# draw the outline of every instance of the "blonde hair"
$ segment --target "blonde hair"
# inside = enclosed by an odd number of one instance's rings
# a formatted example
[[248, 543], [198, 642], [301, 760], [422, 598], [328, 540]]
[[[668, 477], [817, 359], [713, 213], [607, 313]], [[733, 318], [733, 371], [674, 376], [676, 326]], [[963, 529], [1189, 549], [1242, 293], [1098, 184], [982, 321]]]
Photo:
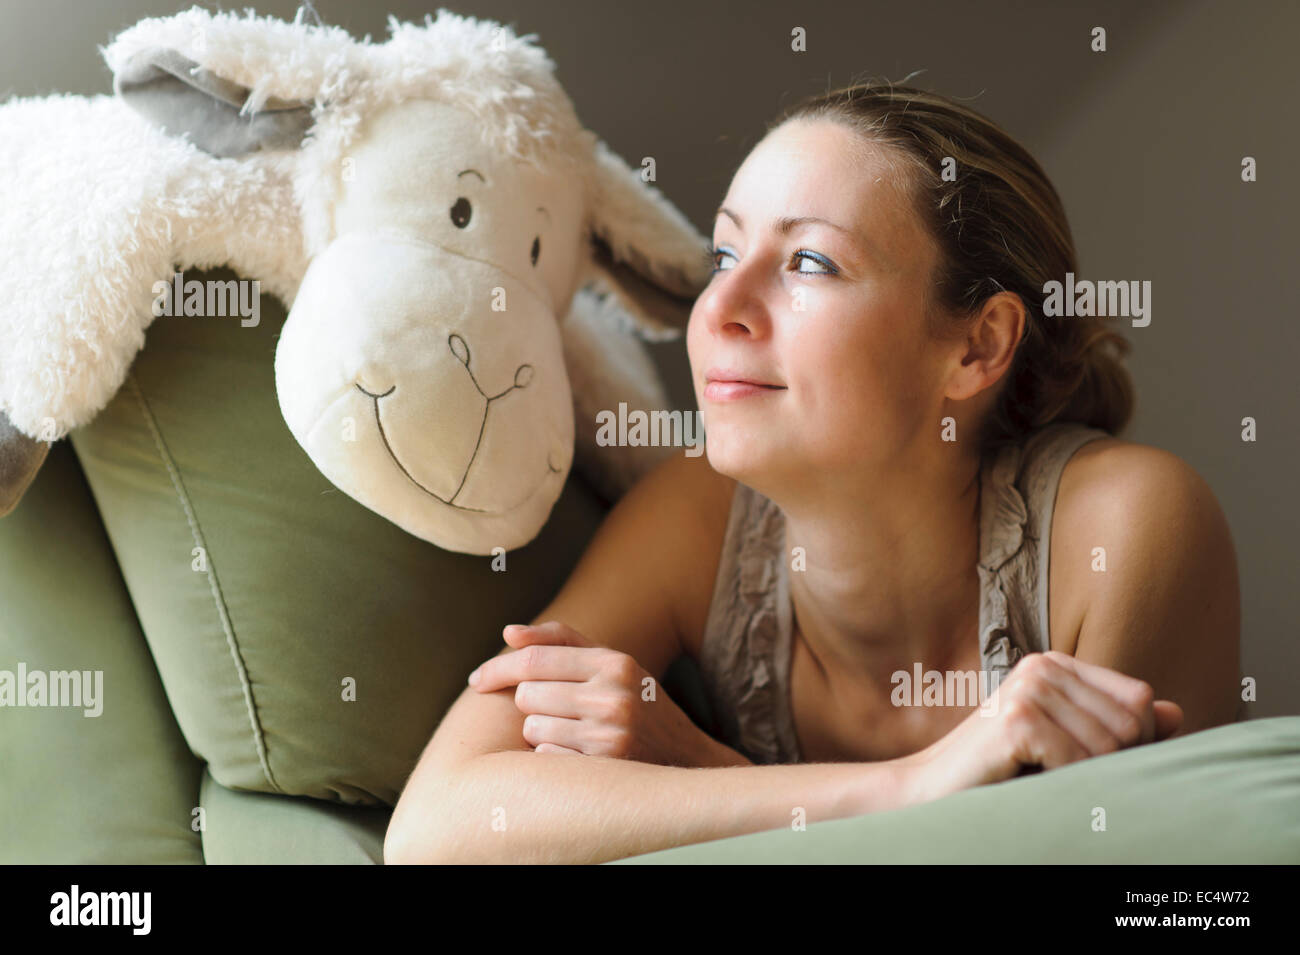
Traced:
[[[939, 261], [928, 295], [927, 324], [938, 338], [959, 332], [990, 296], [1005, 290], [1019, 295], [1027, 312], [1026, 325], [1011, 366], [979, 431], [980, 450], [1019, 439], [1051, 423], [1070, 420], [1117, 434], [1128, 424], [1133, 412], [1134, 388], [1122, 360], [1131, 348], [1127, 340], [1096, 317], [1045, 320], [1043, 313], [1044, 283], [1078, 271], [1075, 248], [1061, 200], [1042, 168], [1023, 146], [988, 118], [939, 94], [884, 81], [866, 82], [829, 91], [790, 106], [767, 125], [767, 133], [792, 120], [831, 120], [847, 126], [880, 150], [938, 245]], [[955, 161], [956, 180], [946, 182], [941, 175], [947, 157]]]

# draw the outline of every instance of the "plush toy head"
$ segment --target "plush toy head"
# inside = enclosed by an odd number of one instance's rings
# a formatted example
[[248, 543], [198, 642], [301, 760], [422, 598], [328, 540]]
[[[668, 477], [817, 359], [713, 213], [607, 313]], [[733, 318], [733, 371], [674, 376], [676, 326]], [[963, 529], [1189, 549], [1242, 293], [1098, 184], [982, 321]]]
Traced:
[[[111, 224], [91, 236], [98, 268], [54, 311], [26, 288], [36, 261], [6, 263], [0, 293], [20, 307], [0, 337], [38, 339], [19, 360], [0, 367], [0, 410], [13, 421], [9, 474], [0, 468], [15, 500], [41, 451], [31, 439], [51, 440], [92, 417], [121, 385], [160, 291], [177, 267], [228, 264], [292, 305], [274, 357], [277, 389], [285, 422], [313, 462], [337, 487], [410, 532], [448, 549], [483, 554], [519, 546], [536, 536], [561, 491], [575, 454], [575, 416], [626, 400], [659, 403], [663, 393], [637, 339], [675, 337], [710, 270], [703, 239], [678, 212], [580, 123], [543, 50], [506, 28], [444, 12], [420, 25], [391, 22], [388, 43], [356, 42], [341, 29], [195, 10], [141, 23], [121, 34], [104, 52], [115, 77], [116, 99], [20, 101], [0, 109], [0, 135], [34, 133], [62, 152], [63, 188], [112, 176], [112, 192], [84, 190], [65, 222], [37, 238], [65, 276], [87, 268], [79, 216], [103, 217]], [[618, 492], [650, 463], [598, 466], [587, 416], [577, 434], [606, 492]]]

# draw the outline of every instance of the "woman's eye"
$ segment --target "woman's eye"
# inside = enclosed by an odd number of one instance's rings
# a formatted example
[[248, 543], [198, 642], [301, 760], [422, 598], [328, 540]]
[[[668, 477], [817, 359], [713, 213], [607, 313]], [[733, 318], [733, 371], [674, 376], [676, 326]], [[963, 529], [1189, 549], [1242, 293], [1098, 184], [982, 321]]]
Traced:
[[[793, 271], [805, 274], [836, 274], [837, 270], [830, 260], [817, 253], [802, 249], [795, 252], [791, 260], [800, 263]], [[714, 264], [714, 272], [729, 270], [720, 263], [726, 258], [736, 259], [734, 253], [724, 248], [713, 248], [710, 253]], [[812, 268], [803, 268], [805, 263], [811, 264]]]
[[[836, 270], [829, 260], [819, 254], [806, 250], [798, 250], [794, 257], [800, 261], [800, 267], [796, 271], [812, 274], [834, 274]], [[806, 262], [818, 267], [812, 269], [805, 269], [801, 266]]]

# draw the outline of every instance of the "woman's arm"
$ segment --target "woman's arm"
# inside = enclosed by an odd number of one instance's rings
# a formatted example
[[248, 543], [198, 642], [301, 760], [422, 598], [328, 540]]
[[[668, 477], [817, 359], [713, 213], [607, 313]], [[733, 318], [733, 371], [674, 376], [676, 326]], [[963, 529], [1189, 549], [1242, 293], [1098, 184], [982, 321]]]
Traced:
[[[597, 862], [688, 843], [790, 825], [799, 806], [811, 822], [904, 803], [897, 766], [850, 764], [752, 766], [738, 753], [700, 733], [683, 760], [704, 768], [659, 765], [603, 756], [536, 752], [524, 738], [523, 715], [510, 688], [486, 693], [468, 688], [448, 711], [422, 755], [399, 800], [385, 840], [385, 861]], [[560, 620], [598, 644], [630, 655], [656, 680], [695, 642], [682, 634], [696, 625], [716, 572], [734, 485], [714, 473], [705, 459], [674, 455], [639, 482], [611, 510], [556, 599], [533, 621]]]
[[809, 823], [905, 806], [913, 802], [908, 787], [910, 758], [874, 763], [825, 763], [704, 768], [671, 767], [598, 756], [535, 753], [524, 744], [516, 748], [448, 758], [460, 748], [455, 743], [492, 712], [499, 721], [513, 704], [508, 690], [482, 696], [468, 692], [452, 707], [406, 785], [385, 842], [385, 863], [598, 863], [682, 845], [788, 826], [798, 819]]
[[[1012, 779], [1029, 765], [1048, 769], [1169, 737], [1182, 720], [1182, 710], [1167, 700], [1156, 701], [1150, 683], [1057, 652], [1026, 655], [998, 688], [991, 713], [975, 709], [957, 728], [924, 750], [889, 762], [686, 768], [599, 756], [539, 753], [517, 744], [475, 754], [470, 741], [490, 707], [514, 706], [504, 691], [461, 697], [430, 743], [396, 810], [384, 849], [388, 862], [514, 862], [597, 863], [667, 848], [804, 823], [835, 819], [928, 802], [969, 787]], [[507, 722], [498, 716], [487, 724], [499, 728]]]
[[[1228, 523], [1210, 487], [1193, 468], [1167, 451], [1126, 442], [1097, 441], [1095, 450], [1087, 445], [1074, 455], [1063, 472], [1053, 525], [1052, 576], [1064, 593], [1080, 594], [1085, 611], [1071, 651], [1076, 658], [1114, 669], [1150, 683], [1158, 696], [1177, 702], [1186, 714], [1179, 736], [1235, 721], [1240, 700], [1240, 596], [1236, 556]], [[1104, 549], [1105, 565], [1098, 564], [1099, 547]]]

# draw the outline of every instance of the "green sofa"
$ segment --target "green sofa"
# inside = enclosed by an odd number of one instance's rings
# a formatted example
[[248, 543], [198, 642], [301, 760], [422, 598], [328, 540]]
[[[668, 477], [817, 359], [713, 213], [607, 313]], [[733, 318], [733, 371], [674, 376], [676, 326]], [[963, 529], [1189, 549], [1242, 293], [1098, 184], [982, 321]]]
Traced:
[[[503, 625], [533, 618], [560, 587], [608, 507], [579, 475], [573, 474], [543, 533], [494, 572], [490, 559], [442, 551], [401, 531], [332, 487], [312, 466], [281, 420], [274, 390], [273, 355], [285, 310], [265, 296], [258, 326], [244, 328], [237, 319], [159, 318], [122, 391], [95, 421], [56, 446], [22, 504], [0, 523], [0, 670], [102, 672], [102, 713], [53, 706], [0, 708], [0, 863], [379, 863], [390, 809], [425, 743], [477, 664], [500, 648]], [[622, 862], [969, 861], [1300, 862], [1300, 716], [1241, 723], [964, 793], [911, 809], [682, 847]], [[681, 659], [664, 683], [702, 726], [712, 719], [691, 665]], [[1093, 831], [1094, 807], [1106, 809], [1107, 830]]]

